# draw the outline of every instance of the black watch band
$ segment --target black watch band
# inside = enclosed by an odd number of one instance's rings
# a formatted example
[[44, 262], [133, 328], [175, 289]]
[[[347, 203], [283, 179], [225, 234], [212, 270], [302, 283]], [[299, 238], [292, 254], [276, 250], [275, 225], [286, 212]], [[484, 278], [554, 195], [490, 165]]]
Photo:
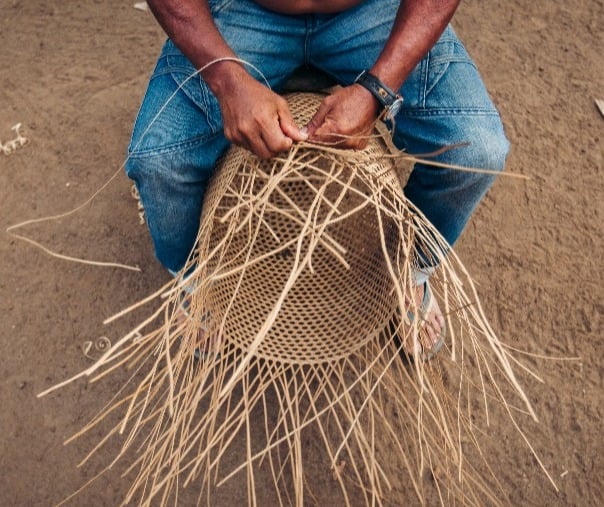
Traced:
[[381, 109], [386, 111], [386, 119], [392, 119], [400, 109], [403, 101], [402, 97], [393, 91], [388, 87], [378, 78], [370, 73], [366, 70], [363, 70], [357, 77], [354, 82], [362, 86], [372, 93], [379, 103], [381, 107]]

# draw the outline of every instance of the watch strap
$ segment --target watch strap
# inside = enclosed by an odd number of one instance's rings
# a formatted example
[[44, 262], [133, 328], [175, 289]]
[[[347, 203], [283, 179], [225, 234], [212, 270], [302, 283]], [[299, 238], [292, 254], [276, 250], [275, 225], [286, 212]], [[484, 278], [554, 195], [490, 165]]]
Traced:
[[378, 78], [364, 69], [357, 77], [354, 82], [355, 83], [359, 84], [371, 92], [378, 101], [382, 109], [386, 109], [393, 105], [396, 101], [400, 99], [401, 97], [387, 86]]

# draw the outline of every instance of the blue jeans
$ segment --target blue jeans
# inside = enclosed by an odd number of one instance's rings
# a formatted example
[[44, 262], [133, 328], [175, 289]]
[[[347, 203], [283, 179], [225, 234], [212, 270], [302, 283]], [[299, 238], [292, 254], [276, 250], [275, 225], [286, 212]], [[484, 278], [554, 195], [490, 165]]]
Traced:
[[[217, 160], [229, 145], [223, 135], [220, 110], [216, 99], [199, 75], [176, 90], [196, 70], [169, 39], [164, 46], [146, 93], [134, 127], [126, 170], [138, 187], [158, 260], [173, 273], [182, 268], [193, 246], [198, 232], [204, 192]], [[335, 15], [283, 15], [268, 11], [249, 0], [209, 0], [217, 27], [238, 57], [259, 68], [274, 91], [279, 91], [295, 69], [304, 65], [316, 66], [343, 85], [349, 85], [362, 70], [372, 66], [388, 37], [400, 0], [366, 0], [356, 7]], [[500, 118], [486, 91], [476, 67], [452, 29], [448, 27], [435, 45], [410, 75], [400, 91], [405, 103], [396, 118], [394, 144], [412, 154], [428, 153], [450, 144], [467, 142], [471, 144], [441, 154], [436, 160], [458, 165], [496, 170], [503, 168], [508, 148]], [[493, 182], [494, 176], [432, 167], [416, 164], [404, 188], [405, 194], [425, 215], [451, 245], [455, 242], [477, 205]]]

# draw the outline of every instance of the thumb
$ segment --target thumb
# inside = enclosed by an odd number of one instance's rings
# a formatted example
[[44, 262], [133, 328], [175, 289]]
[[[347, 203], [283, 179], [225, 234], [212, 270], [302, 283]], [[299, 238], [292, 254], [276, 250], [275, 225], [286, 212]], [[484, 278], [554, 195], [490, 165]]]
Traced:
[[294, 141], [303, 141], [308, 138], [308, 134], [303, 129], [299, 129], [289, 111], [281, 111], [279, 114], [279, 122], [282, 132], [288, 137]]
[[329, 108], [325, 104], [325, 102], [322, 102], [319, 108], [308, 124], [302, 130], [306, 130], [308, 137], [312, 137], [316, 132], [323, 124], [327, 115]]

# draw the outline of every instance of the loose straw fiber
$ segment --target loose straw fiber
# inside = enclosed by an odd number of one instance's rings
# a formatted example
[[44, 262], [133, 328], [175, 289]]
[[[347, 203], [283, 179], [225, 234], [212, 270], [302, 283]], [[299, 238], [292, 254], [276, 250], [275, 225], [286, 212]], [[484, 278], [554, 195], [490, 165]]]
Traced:
[[[389, 505], [407, 503], [494, 505], [504, 496], [487, 464], [464, 461], [465, 450], [481, 455], [470, 412], [481, 405], [488, 419], [488, 400], [503, 407], [515, 424], [507, 397], [512, 396], [533, 414], [511, 368], [512, 359], [489, 327], [465, 269], [438, 234], [404, 196], [396, 167], [403, 155], [390, 156], [387, 142], [375, 131], [366, 150], [355, 152], [301, 143], [282, 156], [263, 162], [241, 148], [232, 147], [221, 163], [207, 193], [196, 249], [182, 275], [162, 289], [164, 298], [158, 310], [110, 349], [85, 375], [99, 378], [124, 365], [138, 372], [115, 401], [81, 432], [87, 431], [111, 413], [121, 414], [121, 421], [107, 436], [122, 433], [123, 445], [117, 458], [128, 464], [131, 487], [124, 504], [137, 499], [142, 505], [174, 503], [182, 485], [199, 488], [199, 503], [211, 505], [213, 492], [234, 477], [245, 478], [250, 505], [256, 505], [258, 479], [267, 470], [280, 505], [307, 505], [313, 497], [312, 471], [305, 463], [321, 452], [325, 471], [341, 491], [341, 505]], [[413, 267], [418, 265], [418, 248], [439, 265], [430, 282], [447, 318], [447, 342], [436, 361], [421, 361], [422, 318], [406, 319], [407, 309], [420, 316], [414, 296]], [[322, 99], [315, 94], [294, 94], [287, 98], [297, 123], [306, 124]]]

